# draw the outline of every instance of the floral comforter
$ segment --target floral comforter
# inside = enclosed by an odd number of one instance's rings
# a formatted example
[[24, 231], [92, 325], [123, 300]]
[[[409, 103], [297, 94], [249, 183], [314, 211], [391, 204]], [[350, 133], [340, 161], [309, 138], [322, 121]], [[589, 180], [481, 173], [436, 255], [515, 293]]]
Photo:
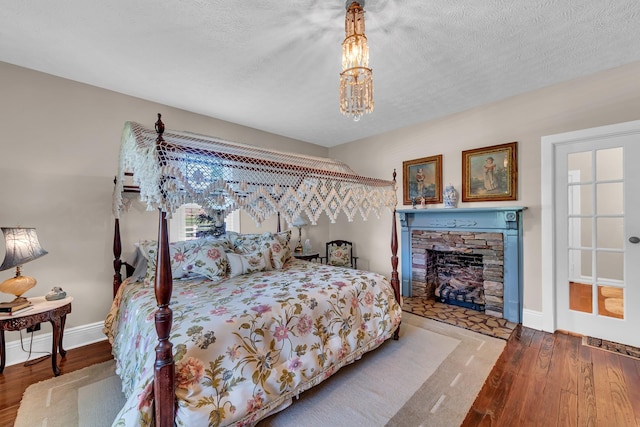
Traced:
[[[175, 281], [171, 303], [173, 314], [172, 340], [176, 367], [176, 393], [178, 402], [176, 426], [198, 426], [251, 425], [273, 412], [287, 406], [293, 397], [316, 385], [392, 336], [401, 319], [401, 309], [395, 300], [392, 288], [386, 278], [374, 273], [292, 260], [283, 269], [247, 274], [216, 282], [203, 278]], [[114, 422], [113, 426], [131, 426], [150, 425], [152, 417], [154, 348], [157, 344], [154, 317], [156, 305], [153, 287], [139, 283], [124, 283], [118, 293], [105, 323], [105, 332], [111, 341], [124, 393], [128, 400]]]

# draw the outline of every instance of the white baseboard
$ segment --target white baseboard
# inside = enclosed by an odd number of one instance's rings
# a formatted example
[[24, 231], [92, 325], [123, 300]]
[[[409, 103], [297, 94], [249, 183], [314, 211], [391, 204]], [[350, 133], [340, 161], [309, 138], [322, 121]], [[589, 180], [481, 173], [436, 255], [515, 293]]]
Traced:
[[523, 323], [522, 321], [523, 326], [533, 329], [539, 330], [543, 330], [543, 316], [542, 312], [525, 309], [523, 309]]
[[[11, 341], [6, 343], [6, 366], [22, 363], [30, 359], [36, 359], [46, 354], [50, 354], [52, 350], [52, 344], [53, 336], [52, 332], [34, 335], [31, 344], [31, 333], [22, 330], [22, 347], [20, 340]], [[76, 348], [108, 339], [103, 332], [104, 321], [86, 325], [73, 328], [65, 328], [63, 339], [63, 348], [66, 350]], [[32, 353], [29, 358], [29, 347], [32, 343], [31, 351]], [[43, 327], [43, 331], [46, 327], [47, 323]]]

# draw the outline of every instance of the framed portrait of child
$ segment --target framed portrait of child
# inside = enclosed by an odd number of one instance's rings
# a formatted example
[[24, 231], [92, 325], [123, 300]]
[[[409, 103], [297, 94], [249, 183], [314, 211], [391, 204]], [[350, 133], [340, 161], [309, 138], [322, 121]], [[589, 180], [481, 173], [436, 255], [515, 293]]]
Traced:
[[442, 182], [442, 155], [427, 157], [403, 162], [403, 203], [406, 205], [416, 205], [442, 203], [442, 195], [443, 191]]
[[462, 192], [462, 202], [485, 201], [500, 201], [517, 200], [517, 141], [509, 143], [462, 151], [462, 173], [463, 177]]

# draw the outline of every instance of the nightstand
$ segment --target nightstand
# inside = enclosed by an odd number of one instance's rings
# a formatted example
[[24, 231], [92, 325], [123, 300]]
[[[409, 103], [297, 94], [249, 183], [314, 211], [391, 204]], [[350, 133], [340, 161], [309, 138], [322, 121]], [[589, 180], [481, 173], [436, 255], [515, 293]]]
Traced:
[[320, 258], [319, 253], [295, 253], [294, 251], [293, 256], [297, 259], [309, 261], [317, 260], [319, 263]]
[[0, 315], [0, 350], [1, 354], [0, 367], [0, 374], [4, 370], [6, 358], [4, 331], [16, 331], [28, 328], [44, 322], [51, 322], [53, 334], [51, 357], [52, 361], [53, 374], [57, 377], [60, 373], [57, 363], [57, 352], [63, 357], [67, 354], [62, 345], [66, 315], [71, 312], [71, 303], [74, 297], [68, 297], [59, 300], [47, 301], [44, 296], [41, 297], [27, 298], [33, 303], [33, 308], [27, 310], [13, 315]]

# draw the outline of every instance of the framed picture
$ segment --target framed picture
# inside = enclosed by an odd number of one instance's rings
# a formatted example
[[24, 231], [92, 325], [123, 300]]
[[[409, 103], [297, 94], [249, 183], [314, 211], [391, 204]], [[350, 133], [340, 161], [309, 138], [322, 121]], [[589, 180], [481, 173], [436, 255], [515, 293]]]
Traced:
[[517, 142], [504, 144], [469, 150], [462, 152], [462, 198], [462, 202], [485, 201], [504, 201], [517, 199]]
[[442, 155], [435, 156], [427, 157], [403, 162], [403, 202], [405, 205], [414, 204], [420, 204], [423, 197], [426, 204], [442, 203]]

